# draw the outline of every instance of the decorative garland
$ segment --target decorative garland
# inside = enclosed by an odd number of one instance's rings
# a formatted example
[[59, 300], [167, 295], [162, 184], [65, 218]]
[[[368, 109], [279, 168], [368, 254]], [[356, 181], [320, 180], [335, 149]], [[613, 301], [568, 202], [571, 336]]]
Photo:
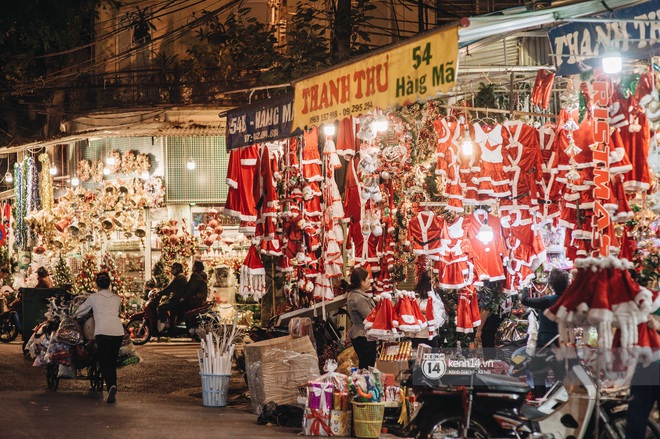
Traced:
[[39, 160], [42, 164], [42, 169], [40, 175], [40, 193], [43, 209], [49, 210], [53, 208], [54, 201], [53, 194], [53, 180], [50, 172], [51, 164], [49, 154], [44, 153], [39, 156]]
[[24, 186], [23, 171], [23, 164], [15, 163], [14, 168], [14, 179], [15, 183], [14, 188], [16, 202], [14, 208], [13, 216], [15, 221], [14, 233], [15, 237], [15, 243], [17, 247], [22, 250], [27, 250], [27, 225], [24, 219], [27, 214]]

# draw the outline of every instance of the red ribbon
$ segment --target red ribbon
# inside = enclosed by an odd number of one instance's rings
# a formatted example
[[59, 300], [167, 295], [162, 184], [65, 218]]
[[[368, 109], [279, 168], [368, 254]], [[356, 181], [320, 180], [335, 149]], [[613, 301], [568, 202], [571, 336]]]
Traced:
[[306, 419], [312, 421], [310, 428], [310, 434], [316, 436], [320, 436], [320, 430], [322, 427], [327, 436], [333, 436], [332, 430], [329, 425], [329, 417], [324, 414], [321, 410], [312, 409], [308, 409], [306, 413]]

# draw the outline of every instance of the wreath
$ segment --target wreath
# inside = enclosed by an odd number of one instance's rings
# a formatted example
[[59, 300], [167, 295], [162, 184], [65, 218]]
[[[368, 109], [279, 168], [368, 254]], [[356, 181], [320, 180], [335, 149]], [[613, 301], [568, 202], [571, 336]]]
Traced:
[[123, 153], [121, 160], [121, 172], [126, 175], [131, 174], [138, 170], [137, 157], [135, 151], [130, 150]]
[[77, 173], [78, 178], [83, 182], [89, 181], [92, 176], [92, 170], [90, 161], [86, 159], [81, 159], [78, 164]]
[[95, 160], [92, 164], [91, 169], [92, 178], [94, 182], [100, 183], [103, 181], [104, 177], [104, 167], [103, 163], [99, 160]]
[[108, 165], [109, 168], [111, 172], [115, 174], [119, 172], [122, 167], [123, 159], [122, 161], [122, 156], [120, 151], [116, 149], [112, 149], [109, 153], [108, 158], [109, 158], [113, 159], [112, 163]]
[[137, 155], [137, 170], [141, 172], [146, 171], [150, 171], [151, 167], [151, 160], [149, 154], [141, 153]]

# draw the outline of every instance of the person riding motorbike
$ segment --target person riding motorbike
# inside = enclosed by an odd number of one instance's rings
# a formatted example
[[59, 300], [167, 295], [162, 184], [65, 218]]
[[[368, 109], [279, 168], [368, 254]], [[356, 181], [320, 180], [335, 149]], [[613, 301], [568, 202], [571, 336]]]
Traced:
[[[158, 321], [157, 328], [158, 332], [162, 332], [170, 321], [180, 313], [183, 307], [184, 295], [186, 291], [187, 283], [186, 277], [183, 273], [183, 267], [181, 263], [176, 262], [171, 265], [171, 274], [175, 277], [166, 288], [157, 293], [158, 299], [171, 294], [168, 301], [158, 307]], [[159, 303], [158, 300], [154, 302]]]
[[183, 311], [198, 308], [205, 304], [207, 300], [208, 290], [207, 281], [208, 277], [205, 271], [203, 262], [198, 260], [194, 262], [191, 275], [186, 287], [186, 290], [184, 296], [184, 302]]

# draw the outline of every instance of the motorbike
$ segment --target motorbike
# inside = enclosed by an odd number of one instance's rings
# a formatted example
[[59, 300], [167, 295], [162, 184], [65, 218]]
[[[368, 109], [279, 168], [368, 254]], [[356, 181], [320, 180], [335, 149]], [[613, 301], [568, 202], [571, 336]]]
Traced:
[[152, 337], [185, 338], [192, 338], [196, 341], [201, 341], [197, 330], [206, 323], [212, 320], [204, 315], [212, 310], [213, 302], [208, 302], [201, 306], [193, 309], [186, 310], [183, 315], [183, 319], [179, 321], [173, 326], [162, 331], [158, 331], [157, 325], [158, 321], [157, 314], [157, 310], [160, 302], [160, 298], [157, 291], [154, 290], [149, 293], [147, 302], [145, 304], [142, 311], [132, 315], [126, 325], [126, 329], [130, 335], [131, 339], [135, 345], [142, 345], [147, 343]]
[[[627, 404], [626, 398], [613, 397], [597, 392], [596, 377], [582, 361], [575, 359], [558, 362], [553, 355], [547, 355], [536, 362], [533, 367], [552, 367], [558, 379], [538, 405], [531, 404], [526, 397], [531, 387], [514, 377], [479, 373], [479, 369], [474, 369], [472, 374], [445, 375], [437, 379], [428, 379], [418, 368], [414, 369], [412, 377], [413, 387], [420, 405], [406, 428], [406, 435], [421, 438], [471, 437], [562, 438], [570, 437], [576, 439], [591, 438], [624, 439]], [[660, 438], [660, 427], [654, 421], [648, 420], [646, 437]]]
[[19, 333], [19, 328], [18, 324], [19, 320], [19, 316], [17, 312], [10, 310], [0, 314], [0, 342], [8, 343], [16, 339]]

